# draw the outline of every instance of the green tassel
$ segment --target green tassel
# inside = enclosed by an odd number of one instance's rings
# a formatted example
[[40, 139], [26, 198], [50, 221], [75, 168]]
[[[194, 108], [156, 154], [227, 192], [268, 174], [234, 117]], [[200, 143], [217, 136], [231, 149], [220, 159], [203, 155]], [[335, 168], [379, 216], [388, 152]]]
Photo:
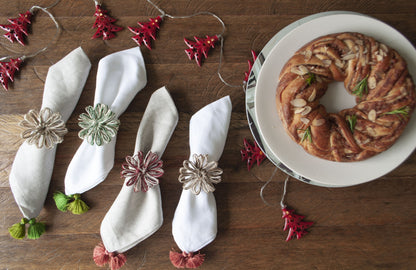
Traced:
[[58, 209], [63, 212], [66, 212], [68, 207], [69, 202], [71, 199], [71, 197], [66, 195], [63, 193], [59, 191], [58, 191], [54, 193], [53, 198]]
[[20, 223], [17, 223], [11, 226], [8, 230], [11, 236], [16, 239], [22, 239], [24, 238], [26, 233], [25, 226], [28, 222], [28, 221], [26, 218], [22, 218]]
[[44, 223], [38, 222], [37, 223], [35, 218], [33, 218], [29, 220], [28, 236], [26, 236], [30, 239], [37, 239], [46, 231], [46, 227]]
[[79, 194], [75, 194], [70, 196], [74, 197], [72, 198], [75, 200], [68, 204], [68, 205], [67, 209], [73, 213], [74, 214], [79, 215], [84, 213], [88, 211], [89, 210], [89, 206], [79, 198], [82, 196]]

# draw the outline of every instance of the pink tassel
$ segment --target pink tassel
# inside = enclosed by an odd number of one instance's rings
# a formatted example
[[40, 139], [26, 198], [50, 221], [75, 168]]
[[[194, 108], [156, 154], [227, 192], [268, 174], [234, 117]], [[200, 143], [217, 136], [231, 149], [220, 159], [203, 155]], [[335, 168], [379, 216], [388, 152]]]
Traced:
[[99, 243], [94, 249], [93, 254], [93, 258], [96, 264], [96, 265], [101, 267], [105, 265], [109, 260], [109, 256], [107, 251], [102, 243]]
[[189, 255], [186, 264], [186, 268], [197, 268], [202, 265], [203, 261], [204, 263], [205, 255], [203, 254], [197, 253], [199, 254], [194, 255], [191, 253], [187, 254]]
[[170, 259], [173, 265], [177, 268], [185, 268], [185, 263], [186, 265], [185, 258], [187, 257], [183, 256], [182, 255], [182, 254], [173, 250], [171, 250], [169, 254]]
[[169, 256], [172, 263], [176, 268], [193, 268], [191, 269], [197, 268], [202, 265], [203, 261], [204, 263], [205, 255], [204, 254], [200, 254], [200, 253], [194, 255], [192, 252], [188, 253], [184, 252], [180, 253], [173, 250], [171, 250]]
[[104, 243], [99, 243], [94, 249], [93, 254], [93, 258], [96, 264], [96, 265], [101, 267], [108, 263], [111, 269], [113, 270], [117, 270], [119, 269], [126, 263], [127, 259], [125, 255], [121, 253], [113, 252], [108, 252], [105, 248], [103, 244]]
[[110, 260], [109, 264], [111, 269], [113, 270], [117, 270], [121, 268], [126, 262], [127, 260], [126, 256], [122, 253], [117, 253], [113, 252], [115, 253], [110, 253]]

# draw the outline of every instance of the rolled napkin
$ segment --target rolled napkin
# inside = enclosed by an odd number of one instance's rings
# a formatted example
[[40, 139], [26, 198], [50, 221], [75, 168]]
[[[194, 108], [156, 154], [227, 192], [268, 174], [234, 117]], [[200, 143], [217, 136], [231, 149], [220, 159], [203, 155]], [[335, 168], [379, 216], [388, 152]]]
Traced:
[[70, 210], [73, 214], [82, 214], [90, 208], [80, 199], [80, 194], [84, 193], [104, 181], [114, 164], [116, 138], [118, 127], [120, 123], [118, 119], [128, 106], [135, 96], [147, 84], [145, 65], [139, 46], [108, 55], [99, 61], [97, 73], [94, 106], [88, 106], [85, 113], [81, 114], [79, 118], [81, 130], [78, 136], [84, 140], [76, 152], [68, 167], [65, 178], [65, 194], [57, 191], [54, 195], [55, 202], [59, 210], [64, 211]]
[[13, 163], [9, 179], [12, 192], [24, 218], [18, 223], [9, 228], [9, 232], [14, 238], [21, 239], [25, 237], [25, 224], [29, 222], [28, 238], [37, 239], [45, 230], [45, 224], [35, 221], [43, 207], [48, 190], [53, 170], [57, 144], [63, 141], [63, 137], [67, 132], [65, 124], [75, 108], [91, 68], [91, 63], [80, 46], [49, 68], [45, 83], [42, 106], [40, 112], [31, 109], [20, 124], [25, 130], [21, 136], [27, 140], [19, 147]]
[[163, 175], [162, 163], [160, 159], [178, 122], [178, 113], [174, 103], [165, 87], [163, 87], [153, 93], [144, 114], [138, 130], [134, 152], [132, 156], [127, 156], [121, 174], [125, 179], [122, 189], [101, 223], [100, 233], [103, 242], [94, 249], [93, 258], [98, 266], [104, 266], [107, 262], [112, 269], [118, 269], [125, 263], [126, 258], [122, 253], [132, 248], [150, 236], [160, 228], [163, 222], [162, 204], [158, 177]]
[[183, 163], [184, 167], [180, 169], [179, 181], [184, 184], [181, 196], [173, 218], [172, 227], [172, 232], [175, 242], [182, 251], [182, 254], [172, 250], [170, 253], [170, 259], [173, 265], [178, 268], [196, 268], [202, 264], [204, 260], [204, 254], [194, 254], [214, 240], [217, 233], [217, 217], [216, 202], [213, 193], [215, 189], [213, 184], [220, 182], [221, 178], [222, 170], [217, 167], [217, 162], [222, 154], [227, 136], [230, 120], [232, 107], [230, 97], [227, 96], [206, 106], [191, 117], [190, 124], [190, 132], [189, 136], [190, 152], [190, 158]]

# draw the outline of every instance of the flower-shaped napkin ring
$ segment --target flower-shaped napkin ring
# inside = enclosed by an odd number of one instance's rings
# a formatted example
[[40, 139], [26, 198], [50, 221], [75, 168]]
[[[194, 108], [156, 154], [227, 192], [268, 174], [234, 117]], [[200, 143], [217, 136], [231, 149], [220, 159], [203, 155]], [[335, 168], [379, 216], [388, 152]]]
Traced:
[[144, 156], [144, 152], [140, 151], [135, 155], [126, 157], [126, 163], [123, 163], [122, 168], [121, 175], [127, 180], [126, 183], [127, 186], [134, 186], [134, 191], [137, 192], [141, 191], [146, 192], [151, 188], [159, 184], [158, 178], [163, 176], [164, 172], [162, 168], [163, 162], [156, 153], [150, 151]]
[[85, 139], [89, 143], [92, 145], [97, 144], [95, 145], [100, 146], [105, 143], [109, 143], [111, 140], [117, 133], [120, 123], [120, 121], [116, 118], [116, 114], [110, 110], [108, 106], [104, 104], [96, 104], [95, 107], [91, 106], [86, 107], [86, 113], [80, 114], [79, 119], [79, 125], [82, 129], [79, 131], [78, 135], [81, 139]]
[[45, 147], [49, 149], [53, 148], [57, 144], [62, 142], [64, 136], [68, 131], [65, 126], [65, 124], [59, 112], [54, 112], [49, 108], [45, 107], [38, 112], [34, 110], [30, 110], [25, 116], [24, 114], [24, 119], [18, 125], [26, 129], [21, 133], [21, 138], [26, 140], [28, 144], [35, 145], [39, 148]]
[[218, 163], [215, 161], [208, 162], [208, 155], [198, 155], [194, 154], [193, 157], [194, 163], [190, 160], [185, 160], [183, 163], [183, 167], [181, 167], [179, 171], [180, 173], [178, 181], [183, 184], [183, 189], [187, 190], [190, 189], [196, 196], [203, 190], [207, 193], [215, 191], [214, 184], [221, 182], [221, 177], [223, 170], [218, 167]]

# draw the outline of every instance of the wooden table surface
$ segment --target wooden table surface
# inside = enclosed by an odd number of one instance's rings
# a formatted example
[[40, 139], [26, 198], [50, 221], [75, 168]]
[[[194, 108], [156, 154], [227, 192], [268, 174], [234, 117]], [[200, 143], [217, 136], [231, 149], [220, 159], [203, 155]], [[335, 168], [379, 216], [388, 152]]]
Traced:
[[[52, 198], [53, 191], [64, 189], [64, 176], [69, 163], [79, 145], [77, 118], [84, 108], [93, 103], [97, 65], [101, 58], [111, 53], [136, 46], [127, 27], [156, 16], [160, 13], [145, 0], [103, 0], [103, 4], [117, 20], [116, 24], [125, 27], [114, 39], [104, 42], [99, 39], [92, 39], [95, 7], [92, 0], [64, 0], [50, 10], [62, 28], [59, 38], [47, 51], [27, 60], [7, 92], [0, 89], [0, 269], [98, 269], [91, 257], [93, 249], [100, 240], [99, 230], [102, 219], [117, 195], [123, 182], [119, 175], [124, 156], [132, 154], [137, 129], [150, 96], [158, 88], [167, 85], [179, 111], [179, 122], [164, 154], [165, 174], [161, 180], [164, 224], [156, 233], [126, 253], [128, 261], [123, 269], [174, 269], [169, 260], [169, 250], [176, 247], [171, 232], [173, 215], [182, 189], [177, 179], [179, 167], [189, 154], [188, 134], [190, 116], [205, 105], [229, 94], [232, 101], [232, 115], [228, 138], [219, 164], [224, 171], [223, 182], [217, 185], [215, 193], [218, 210], [218, 234], [216, 240], [202, 250], [207, 259], [200, 269], [416, 269], [416, 157], [413, 153], [403, 164], [388, 174], [374, 181], [347, 188], [324, 188], [306, 184], [292, 178], [288, 185], [287, 204], [315, 224], [303, 239], [285, 242], [287, 232], [282, 231], [281, 208], [268, 206], [259, 197], [259, 190], [272, 174], [275, 168], [269, 160], [248, 172], [240, 156], [244, 138], [252, 139], [245, 113], [245, 96], [242, 88], [227, 87], [217, 76], [220, 48], [213, 49], [201, 68], [186, 58], [183, 38], [221, 33], [221, 26], [212, 16], [199, 16], [187, 19], [165, 19], [151, 50], [141, 48], [146, 64], [148, 84], [134, 99], [120, 119], [122, 123], [118, 135], [114, 168], [103, 183], [82, 195], [92, 209], [81, 217], [57, 211]], [[8, 178], [16, 151], [22, 142], [17, 124], [29, 109], [40, 109], [44, 83], [48, 68], [78, 46], [82, 46], [92, 63], [92, 68], [79, 101], [67, 125], [69, 130], [64, 142], [58, 146], [49, 193], [39, 219], [47, 224], [47, 232], [38, 240], [16, 240], [10, 237], [7, 229], [22, 218], [11, 192]], [[349, 10], [369, 15], [391, 25], [416, 45], [416, 1], [301, 0], [156, 0], [157, 4], [168, 13], [174, 15], [185, 15], [208, 10], [221, 17], [226, 26], [223, 61], [220, 74], [231, 84], [241, 84], [248, 67], [247, 60], [251, 58], [250, 49], [259, 52], [272, 37], [285, 26], [307, 15], [330, 10]], [[19, 56], [35, 52], [54, 39], [55, 27], [46, 14], [38, 12], [33, 21], [27, 47], [13, 44], [0, 36], [0, 56]], [[33, 5], [48, 6], [53, 0], [3, 0], [0, 9], [0, 24], [27, 10]], [[264, 193], [270, 203], [278, 205], [285, 175], [279, 170]]]

